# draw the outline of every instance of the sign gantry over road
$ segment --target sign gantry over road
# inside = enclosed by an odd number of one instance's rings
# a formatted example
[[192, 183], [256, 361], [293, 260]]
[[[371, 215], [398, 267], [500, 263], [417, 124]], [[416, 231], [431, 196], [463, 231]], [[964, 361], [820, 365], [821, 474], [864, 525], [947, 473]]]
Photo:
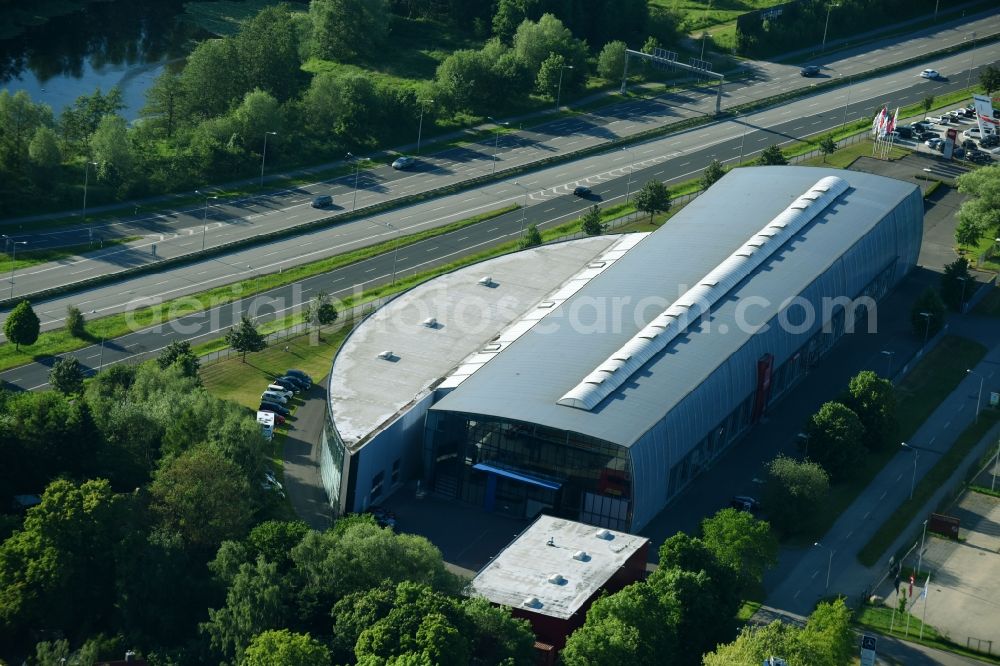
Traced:
[[711, 63], [691, 58], [691, 64], [687, 64], [677, 61], [677, 53], [656, 48], [652, 54], [626, 49], [621, 88], [621, 94], [625, 94], [627, 87], [628, 64], [631, 57], [635, 57], [650, 61], [657, 67], [670, 69], [675, 68], [701, 75], [711, 79], [718, 78], [719, 82], [717, 90], [716, 109], [717, 114], [721, 112], [721, 99], [722, 91], [725, 80], [723, 75], [709, 69]]

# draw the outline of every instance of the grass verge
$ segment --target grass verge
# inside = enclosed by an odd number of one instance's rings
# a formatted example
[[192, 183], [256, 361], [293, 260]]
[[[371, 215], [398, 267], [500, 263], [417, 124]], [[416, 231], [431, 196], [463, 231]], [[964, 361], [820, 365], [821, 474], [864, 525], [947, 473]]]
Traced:
[[[82, 254], [95, 249], [94, 244], [80, 244], [73, 246], [69, 246], [53, 249], [19, 252], [11, 265], [12, 254], [0, 252], [0, 265], [6, 270], [20, 270], [43, 263], [58, 261]], [[101, 247], [106, 247], [123, 244], [141, 239], [141, 236], [129, 236], [125, 237], [103, 240]]]
[[1000, 418], [995, 411], [984, 411], [977, 422], [969, 426], [960, 434], [955, 442], [915, 487], [912, 498], [905, 500], [884, 523], [858, 554], [858, 561], [867, 566], [873, 566], [897, 538], [917, 516], [938, 489], [949, 479], [973, 448]]
[[175, 319], [308, 278], [391, 251], [397, 247], [402, 247], [482, 222], [518, 209], [516, 204], [437, 228], [424, 231], [299, 266], [282, 272], [248, 279], [195, 294], [174, 299], [155, 305], [90, 321], [86, 324], [87, 338], [76, 338], [61, 329], [42, 333], [34, 345], [19, 351], [9, 343], [0, 344], [0, 371], [51, 356], [86, 347], [102, 339], [110, 340], [134, 331]]
[[[896, 612], [894, 619], [892, 609], [884, 606], [865, 606], [855, 614], [855, 623], [859, 626], [915, 643], [969, 657], [989, 663], [1000, 664], [1000, 657], [970, 650], [953, 642], [938, 632], [933, 626], [923, 624], [917, 615]], [[921, 626], [923, 627], [923, 638], [919, 638]], [[890, 625], [893, 629], [890, 633]]]
[[[957, 336], [947, 336], [925, 356], [897, 387], [897, 414], [900, 425], [900, 439], [904, 441], [909, 438], [943, 399], [949, 395], [965, 376], [965, 368], [973, 367], [986, 354], [986, 349], [977, 343]], [[812, 544], [817, 536], [824, 534], [884, 467], [898, 452], [897, 446], [869, 453], [861, 470], [856, 477], [842, 483], [831, 486], [828, 496], [814, 516], [812, 524], [806, 533], [792, 538], [790, 544]]]

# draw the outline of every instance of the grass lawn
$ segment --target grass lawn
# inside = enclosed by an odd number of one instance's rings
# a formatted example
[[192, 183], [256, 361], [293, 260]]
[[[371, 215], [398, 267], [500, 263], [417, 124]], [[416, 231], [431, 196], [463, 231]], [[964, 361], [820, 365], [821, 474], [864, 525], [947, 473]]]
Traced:
[[[253, 410], [259, 403], [259, 397], [271, 378], [282, 375], [289, 368], [301, 369], [312, 377], [315, 383], [320, 384], [329, 373], [333, 357], [351, 329], [349, 324], [334, 330], [324, 331], [321, 343], [309, 334], [282, 340], [261, 352], [248, 354], [246, 364], [238, 356], [209, 365], [201, 369], [200, 374], [204, 387], [217, 397], [235, 402]], [[296, 406], [302, 404], [300, 399], [296, 397], [291, 401]], [[290, 420], [294, 420], [294, 413]]]
[[[455, 231], [517, 209], [518, 204], [508, 206], [441, 227], [427, 230], [299, 266], [283, 271], [245, 280], [125, 313], [104, 317], [87, 322], [86, 329], [88, 335], [86, 339], [74, 338], [64, 330], [54, 330], [42, 333], [35, 344], [20, 350], [6, 342], [0, 345], [0, 370], [7, 369], [47, 357], [86, 347], [102, 339], [110, 340], [134, 331], [175, 319], [320, 274], [427, 239]], [[397, 280], [397, 286], [408, 284], [405, 280]]]
[[[865, 606], [855, 613], [855, 622], [858, 626], [923, 645], [974, 658], [989, 663], [1000, 664], [1000, 657], [988, 655], [969, 650], [963, 646], [954, 643], [939, 634], [933, 626], [923, 624], [920, 619], [923, 601], [920, 601], [911, 608], [916, 613], [901, 613], [897, 611], [893, 619], [893, 609], [883, 606]], [[923, 625], [923, 639], [919, 638], [921, 627]], [[893, 630], [889, 631], [891, 625]]]
[[[12, 267], [10, 254], [0, 251], [0, 267], [7, 271], [12, 269], [16, 271], [43, 263], [58, 261], [79, 255], [97, 248], [98, 244], [82, 244], [78, 245], [44, 250], [18, 252]], [[104, 239], [102, 247], [106, 247], [128, 243], [143, 238], [139, 236], [130, 236], [113, 239]]]
[[[977, 343], [957, 336], [946, 336], [933, 350], [926, 355], [897, 387], [897, 413], [899, 424], [899, 440], [906, 441], [945, 397], [950, 394], [965, 376], [965, 368], [973, 367], [986, 354], [986, 349]], [[792, 538], [790, 544], [812, 544], [816, 537], [826, 533], [843, 512], [870, 483], [890, 459], [899, 453], [896, 446], [868, 454], [860, 475], [843, 483], [832, 485], [828, 496], [814, 516], [813, 522], [805, 532]]]
[[867, 566], [874, 565], [923, 508], [937, 490], [943, 485], [959, 466], [971, 450], [1000, 418], [995, 410], [982, 411], [977, 423], [970, 425], [961, 433], [955, 443], [945, 454], [941, 456], [934, 466], [919, 482], [914, 490], [912, 499], [905, 500], [886, 521], [858, 554], [858, 560]]

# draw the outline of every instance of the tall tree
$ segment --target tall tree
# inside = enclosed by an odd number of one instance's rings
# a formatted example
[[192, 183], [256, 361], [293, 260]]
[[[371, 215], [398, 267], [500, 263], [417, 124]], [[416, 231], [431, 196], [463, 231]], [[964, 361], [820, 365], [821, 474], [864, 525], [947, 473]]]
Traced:
[[247, 648], [239, 666], [328, 666], [331, 662], [331, 656], [328, 648], [319, 641], [310, 637], [309, 634], [300, 634], [291, 632], [286, 629], [264, 631], [255, 637]]
[[244, 90], [262, 89], [283, 103], [296, 94], [303, 79], [300, 63], [298, 33], [287, 3], [265, 7], [249, 20], [242, 24], [235, 38], [235, 46], [241, 66], [239, 71], [244, 80]]
[[157, 472], [150, 488], [152, 507], [162, 525], [181, 534], [187, 543], [196, 548], [215, 550], [223, 540], [242, 537], [249, 526], [254, 510], [249, 483], [236, 465], [209, 447], [203, 446], [184, 453], [169, 461]]
[[941, 277], [941, 297], [945, 304], [953, 311], [961, 312], [965, 304], [972, 295], [975, 289], [975, 284], [969, 271], [970, 263], [965, 257], [960, 257], [954, 261], [945, 265], [944, 272]]
[[666, 185], [658, 180], [654, 179], [646, 183], [640, 190], [635, 193], [634, 202], [637, 210], [650, 213], [650, 223], [656, 213], [668, 211], [671, 206], [671, 202], [669, 190]]
[[772, 524], [782, 534], [792, 534], [807, 530], [822, 501], [824, 501], [829, 489], [829, 474], [817, 463], [809, 460], [801, 461], [780, 455], [768, 463], [763, 498], [764, 504]]
[[51, 128], [46, 126], [41, 126], [36, 129], [28, 146], [29, 158], [36, 169], [40, 171], [42, 176], [51, 176], [61, 163], [61, 153], [58, 146], [57, 136]]
[[990, 64], [981, 70], [979, 76], [980, 84], [984, 89], [986, 95], [990, 95], [995, 91], [1000, 89], [1000, 69], [996, 65]]
[[388, 36], [389, 22], [388, 0], [311, 0], [309, 11], [312, 27], [313, 52], [317, 57], [330, 60], [348, 61], [377, 52], [384, 44]]
[[97, 172], [99, 179], [114, 186], [119, 186], [127, 182], [132, 178], [135, 158], [132, 146], [128, 134], [126, 121], [123, 117], [116, 115], [106, 115], [100, 121], [90, 140], [91, 147], [94, 159], [98, 162]]
[[747, 512], [725, 507], [713, 516], [702, 521], [702, 539], [705, 545], [720, 562], [734, 571], [744, 592], [750, 591], [753, 585], [761, 584], [766, 571], [777, 564], [778, 542], [767, 522], [758, 519]]
[[72, 336], [78, 338], [83, 338], [86, 336], [85, 325], [85, 320], [83, 315], [79, 308], [71, 304], [67, 308], [65, 324], [66, 331]]
[[105, 116], [114, 116], [125, 107], [121, 89], [116, 86], [104, 95], [98, 87], [93, 94], [78, 97], [72, 106], [65, 108], [61, 114], [59, 123], [61, 136], [68, 147], [78, 156], [89, 157], [88, 148], [91, 136], [96, 132]]
[[758, 159], [757, 163], [762, 166], [767, 165], [785, 165], [789, 163], [783, 154], [780, 148], [776, 145], [771, 145], [762, 151]]
[[834, 481], [846, 479], [856, 474], [860, 469], [865, 453], [863, 444], [864, 436], [864, 428], [858, 416], [849, 408], [841, 403], [831, 401], [822, 405], [818, 412], [811, 417], [806, 432], [809, 444], [809, 457], [824, 467]]
[[604, 231], [605, 227], [601, 220], [601, 213], [600, 208], [596, 203], [581, 217], [581, 230], [586, 234], [590, 236], [601, 235]]
[[240, 71], [241, 65], [238, 52], [232, 39], [211, 39], [200, 42], [188, 56], [185, 66], [180, 76], [183, 90], [176, 100], [181, 104], [180, 117], [195, 120], [212, 118], [227, 112], [233, 102], [247, 92], [243, 81], [232, 73]]
[[54, 389], [65, 395], [74, 395], [82, 393], [84, 385], [84, 369], [76, 358], [60, 358], [55, 362], [49, 375], [49, 381]]
[[0, 93], [0, 167], [6, 167], [14, 171], [23, 165], [29, 156], [29, 146], [39, 129], [49, 127], [52, 123], [52, 111], [48, 106], [33, 103], [27, 93], [22, 90], [12, 94], [5, 87]]
[[27, 300], [22, 300], [11, 311], [4, 323], [4, 333], [8, 340], [15, 343], [15, 349], [19, 350], [20, 344], [31, 345], [37, 341], [40, 329], [40, 321]]
[[627, 44], [622, 41], [612, 41], [605, 44], [598, 56], [597, 65], [597, 72], [600, 77], [607, 81], [617, 81], [621, 77], [624, 70]]
[[594, 664], [673, 664], [680, 650], [687, 650], [686, 639], [678, 635], [677, 622], [684, 612], [672, 598], [662, 599], [649, 584], [639, 581], [616, 593], [598, 598], [588, 610], [585, 623], [570, 635], [560, 657], [565, 666], [582, 666]]
[[165, 369], [175, 365], [179, 367], [184, 376], [193, 378], [197, 378], [200, 367], [200, 362], [199, 358], [193, 351], [189, 341], [171, 341], [160, 353], [157, 358], [157, 363], [161, 369]]
[[145, 96], [146, 104], [140, 111], [145, 123], [154, 127], [164, 135], [167, 139], [171, 139], [179, 126], [184, 120], [181, 111], [189, 105], [184, 96], [188, 93], [179, 74], [165, 69], [147, 90]]
[[819, 142], [818, 146], [823, 156], [823, 160], [825, 164], [828, 155], [832, 155], [837, 149], [837, 143], [831, 135], [826, 135]]
[[957, 214], [959, 225], [956, 231], [956, 240], [961, 244], [975, 246], [984, 234], [994, 231], [1000, 233], [1000, 166], [995, 165], [974, 170], [961, 175], [956, 180], [959, 192], [967, 196]]
[[263, 336], [257, 331], [256, 327], [248, 316], [244, 314], [241, 319], [240, 323], [230, 329], [226, 334], [226, 342], [235, 350], [242, 354], [242, 361], [246, 363], [246, 354], [249, 352], [255, 352], [262, 351], [266, 346], [266, 342]]
[[856, 413], [864, 427], [864, 444], [870, 450], [895, 446], [897, 441], [896, 432], [897, 428], [895, 390], [888, 378], [880, 378], [874, 371], [867, 370], [859, 373], [851, 379], [844, 402], [850, 409]]
[[[524, 65], [528, 71], [536, 72], [540, 70], [543, 62], [553, 54], [561, 55], [565, 60], [565, 64], [580, 70], [581, 75], [586, 67], [587, 49], [584, 43], [574, 38], [572, 33], [554, 14], [543, 14], [537, 22], [526, 20], [519, 25], [513, 39], [513, 46], [516, 56]], [[578, 78], [582, 82], [582, 76]]]
[[707, 189], [724, 176], [726, 172], [724, 167], [720, 161], [716, 159], [713, 159], [703, 172], [701, 179], [701, 185], [702, 189]]

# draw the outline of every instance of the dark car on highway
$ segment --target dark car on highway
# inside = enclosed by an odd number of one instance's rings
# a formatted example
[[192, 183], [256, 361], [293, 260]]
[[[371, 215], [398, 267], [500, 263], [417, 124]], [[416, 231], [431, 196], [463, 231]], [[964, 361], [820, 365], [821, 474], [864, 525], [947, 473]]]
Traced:
[[817, 76], [821, 70], [820, 66], [812, 65], [802, 67], [800, 71], [800, 75], [804, 77], [810, 77]]
[[576, 186], [573, 192], [574, 195], [580, 197], [585, 197], [590, 196], [592, 192], [590, 188], [585, 186]]
[[332, 205], [333, 200], [331, 195], [321, 195], [314, 197], [311, 204], [313, 208], [326, 208]]

